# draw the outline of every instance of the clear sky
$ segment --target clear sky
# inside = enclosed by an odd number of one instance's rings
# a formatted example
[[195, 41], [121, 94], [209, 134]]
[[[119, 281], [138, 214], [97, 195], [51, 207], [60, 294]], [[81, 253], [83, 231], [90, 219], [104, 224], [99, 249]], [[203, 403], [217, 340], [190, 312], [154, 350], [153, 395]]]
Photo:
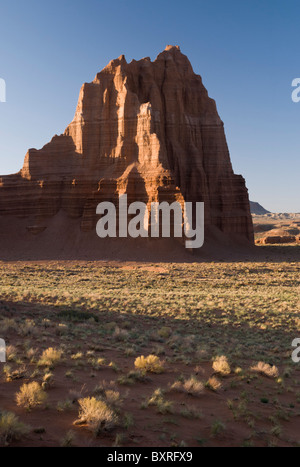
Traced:
[[93, 80], [95, 75], [112, 59], [124, 53], [128, 61], [148, 56], [153, 59], [169, 44], [180, 45], [182, 52], [188, 56], [196, 73], [200, 74], [210, 96], [216, 100], [219, 113], [225, 124], [225, 129], [234, 170], [245, 177], [251, 200], [259, 202], [269, 210], [280, 212], [300, 212], [299, 191], [300, 165], [300, 103], [291, 102], [292, 80], [300, 76], [299, 48], [300, 30], [299, 24], [300, 0], [152, 0], [148, 2], [135, 0], [71, 0], [2, 0], [0, 4], [0, 78], [5, 79], [7, 87], [7, 103], [0, 103], [0, 174], [16, 173], [22, 166], [27, 148], [40, 148], [56, 134], [61, 134], [73, 118], [81, 84]]

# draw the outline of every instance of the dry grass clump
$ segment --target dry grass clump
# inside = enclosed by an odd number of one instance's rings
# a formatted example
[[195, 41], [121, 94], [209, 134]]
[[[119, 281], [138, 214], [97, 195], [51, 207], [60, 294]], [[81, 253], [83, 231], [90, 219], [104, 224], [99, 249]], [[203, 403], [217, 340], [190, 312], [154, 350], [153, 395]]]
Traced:
[[205, 387], [213, 391], [216, 391], [221, 388], [222, 384], [221, 383], [216, 377], [213, 376], [209, 378], [205, 385]]
[[78, 402], [80, 407], [79, 412], [79, 418], [73, 423], [76, 425], [82, 425], [86, 424], [96, 435], [104, 431], [109, 431], [113, 430], [116, 426], [118, 422], [118, 417], [105, 401], [98, 399], [94, 397], [88, 397], [79, 400]]
[[9, 362], [14, 362], [18, 363], [18, 361], [17, 350], [15, 346], [11, 345], [10, 345], [6, 347], [6, 360]]
[[122, 329], [117, 326], [113, 334], [113, 338], [114, 338], [119, 341], [123, 341], [127, 339], [129, 335], [128, 331], [124, 329]]
[[172, 329], [169, 327], [162, 327], [162, 328], [158, 330], [158, 335], [162, 338], [168, 338], [170, 337], [172, 333]]
[[194, 376], [191, 376], [190, 378], [182, 382], [183, 381], [176, 381], [171, 387], [171, 389], [176, 391], [185, 393], [189, 395], [196, 396], [198, 396], [202, 394], [204, 389], [204, 384], [200, 381]]
[[103, 380], [96, 386], [93, 392], [92, 396], [103, 398], [105, 395], [106, 391], [113, 390], [115, 389], [116, 385], [115, 381], [113, 380], [109, 381]]
[[108, 405], [110, 407], [115, 410], [117, 410], [122, 406], [123, 402], [123, 400], [119, 392], [118, 391], [110, 390], [106, 390], [104, 395], [105, 401]]
[[18, 368], [15, 370], [12, 369], [10, 365], [4, 365], [3, 370], [3, 372], [5, 376], [6, 382], [10, 382], [14, 380], [22, 379], [26, 374], [26, 367], [24, 366], [22, 366]]
[[38, 360], [38, 365], [41, 366], [45, 366], [52, 367], [58, 363], [61, 359], [62, 355], [62, 351], [50, 347], [43, 352], [39, 361]]
[[63, 447], [73, 447], [74, 445], [75, 440], [76, 442], [76, 437], [75, 433], [71, 430], [69, 430], [61, 441], [60, 446]]
[[29, 336], [35, 336], [39, 333], [38, 332], [36, 325], [34, 321], [30, 319], [26, 319], [25, 322], [20, 325], [18, 329], [18, 334], [19, 334], [24, 337]]
[[180, 411], [180, 415], [185, 418], [190, 419], [201, 419], [203, 416], [202, 412], [196, 407], [192, 405], [185, 405]]
[[221, 421], [219, 420], [215, 420], [212, 425], [211, 428], [211, 433], [213, 437], [217, 436], [226, 429], [226, 428], [225, 424]]
[[13, 319], [9, 318], [5, 318], [1, 320], [1, 331], [4, 333], [16, 331], [18, 330], [18, 323]]
[[272, 366], [266, 363], [262, 362], [258, 362], [256, 365], [251, 367], [251, 370], [271, 378], [278, 378], [279, 374], [279, 371], [277, 367], [276, 366]]
[[53, 373], [49, 372], [48, 372], [43, 376], [42, 389], [46, 390], [47, 389], [52, 385], [54, 381], [54, 377]]
[[8, 445], [11, 441], [18, 440], [24, 435], [25, 435], [29, 432], [30, 428], [24, 424], [20, 422], [18, 418], [14, 413], [8, 412], [0, 412], [0, 445]]
[[113, 382], [108, 383], [105, 381], [101, 382], [103, 383], [95, 387], [93, 394], [98, 400], [102, 400], [112, 409], [118, 411], [122, 405], [123, 403], [123, 399], [121, 396], [120, 392], [117, 391], [113, 389], [114, 385]]
[[164, 398], [164, 392], [161, 388], [157, 388], [153, 393], [144, 405], [144, 407], [151, 406], [155, 406], [160, 414], [164, 414], [173, 413], [173, 402], [169, 401]]
[[16, 399], [17, 405], [29, 409], [41, 405], [46, 401], [47, 395], [38, 382], [31, 382], [33, 383], [23, 384], [19, 391], [16, 395]]
[[148, 376], [147, 377], [145, 372], [141, 370], [133, 370], [128, 373], [128, 374], [120, 376], [117, 381], [119, 385], [132, 385], [138, 382], [146, 383], [147, 382], [151, 381], [151, 380]]
[[222, 376], [226, 376], [230, 374], [231, 373], [231, 369], [226, 356], [219, 356], [214, 359], [212, 366], [215, 372], [221, 375]]
[[71, 359], [75, 361], [78, 360], [82, 359], [84, 356], [82, 352], [77, 352], [79, 353], [73, 354], [71, 355]]
[[142, 371], [147, 372], [156, 373], [158, 374], [163, 372], [164, 370], [163, 362], [160, 360], [158, 356], [153, 355], [149, 355], [148, 357], [141, 356], [136, 359], [135, 362], [135, 368]]

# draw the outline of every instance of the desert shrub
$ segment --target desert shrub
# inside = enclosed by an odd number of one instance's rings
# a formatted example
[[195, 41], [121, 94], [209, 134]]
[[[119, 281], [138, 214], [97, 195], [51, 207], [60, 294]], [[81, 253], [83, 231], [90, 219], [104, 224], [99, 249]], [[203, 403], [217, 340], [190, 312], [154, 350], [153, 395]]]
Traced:
[[163, 327], [158, 331], [158, 335], [162, 338], [168, 338], [170, 337], [172, 333], [172, 329], [168, 327]]
[[74, 443], [76, 439], [76, 437], [75, 433], [71, 430], [69, 431], [68, 431], [64, 437], [61, 441], [60, 447], [73, 447]]
[[128, 374], [120, 376], [117, 381], [119, 385], [132, 385], [138, 382], [143, 382], [143, 383], [151, 381], [151, 379], [147, 376], [146, 375], [144, 371], [138, 370], [133, 370], [128, 373]]
[[113, 334], [113, 338], [114, 338], [119, 341], [123, 341], [127, 339], [129, 334], [127, 330], [123, 329], [122, 329], [117, 326]]
[[215, 377], [213, 376], [209, 378], [205, 385], [205, 387], [213, 391], [216, 391], [222, 387], [221, 382]]
[[251, 370], [271, 378], [278, 378], [279, 374], [279, 371], [277, 367], [276, 366], [272, 366], [266, 363], [262, 362], [258, 362], [255, 366], [251, 367]]
[[17, 349], [12, 345], [10, 345], [6, 347], [6, 360], [9, 362], [17, 362]]
[[0, 445], [6, 445], [12, 441], [20, 439], [24, 435], [28, 433], [30, 428], [24, 424], [20, 422], [18, 418], [14, 413], [8, 412], [0, 412]]
[[105, 393], [110, 390], [114, 391], [113, 390], [115, 389], [116, 385], [114, 380], [109, 381], [103, 380], [94, 388], [93, 392], [93, 396], [98, 397], [96, 398], [101, 398], [105, 397]]
[[112, 390], [106, 390], [104, 394], [103, 398], [109, 407], [115, 410], [119, 409], [123, 403], [123, 399], [121, 397], [120, 393], [116, 391]]
[[31, 382], [33, 383], [23, 384], [19, 391], [16, 395], [16, 399], [17, 405], [29, 409], [41, 405], [46, 401], [47, 395], [38, 382]]
[[33, 364], [34, 360], [34, 359], [38, 351], [38, 350], [33, 348], [29, 348], [26, 352], [26, 356], [28, 360], [29, 359]]
[[214, 421], [211, 428], [211, 432], [212, 436], [216, 436], [218, 435], [226, 429], [226, 428], [225, 424], [221, 421], [219, 420], [215, 420], [217, 421]]
[[194, 351], [195, 340], [195, 336], [194, 335], [190, 335], [185, 337], [184, 337], [182, 341], [182, 349], [184, 349], [186, 353], [193, 353]]
[[66, 399], [68, 400], [60, 401], [58, 402], [56, 407], [57, 409], [57, 411], [62, 412], [69, 411], [73, 409], [73, 401], [70, 399]]
[[223, 376], [229, 375], [231, 373], [231, 369], [226, 356], [219, 356], [215, 358], [215, 359], [212, 366], [215, 372]]
[[76, 322], [83, 322], [92, 319], [96, 322], [100, 321], [99, 320], [98, 316], [90, 312], [86, 312], [77, 310], [73, 310], [69, 309], [68, 310], [64, 310], [59, 312], [58, 315], [62, 320]]
[[114, 371], [116, 372], [120, 372], [118, 371], [120, 370], [118, 366], [115, 362], [111, 361], [113, 362], [110, 362], [108, 366]]
[[18, 326], [17, 322], [13, 319], [9, 318], [3, 318], [5, 319], [1, 320], [1, 330], [3, 333], [16, 331], [18, 330]]
[[191, 419], [199, 419], [203, 417], [203, 414], [197, 407], [189, 405], [184, 407], [180, 410], [180, 415], [186, 418]]
[[93, 368], [93, 369], [98, 371], [103, 368], [103, 366], [107, 365], [107, 363], [105, 359], [101, 357], [101, 358], [94, 357], [90, 356], [88, 359], [88, 361], [91, 365]]
[[65, 336], [67, 334], [69, 327], [67, 324], [63, 323], [58, 323], [56, 326], [55, 330], [55, 334], [58, 336]]
[[113, 381], [108, 382], [104, 380], [104, 381], [96, 386], [93, 392], [93, 396], [95, 396], [98, 400], [102, 400], [103, 401], [113, 410], [117, 412], [119, 410], [123, 403], [123, 399], [121, 396], [120, 392], [119, 392], [114, 389], [115, 387], [115, 382]]
[[22, 379], [26, 374], [26, 367], [24, 366], [22, 366], [18, 368], [15, 370], [12, 369], [10, 365], [4, 365], [3, 370], [4, 375], [7, 382], [10, 382], [14, 380]]
[[125, 433], [117, 433], [114, 443], [111, 445], [114, 447], [122, 447], [128, 440], [128, 438]]
[[38, 363], [39, 366], [45, 366], [52, 367], [60, 361], [62, 356], [62, 351], [61, 351], [51, 347], [45, 350], [44, 350]]
[[148, 357], [141, 356], [136, 359], [135, 362], [135, 368], [142, 371], [147, 372], [158, 373], [162, 373], [164, 370], [163, 362], [157, 356], [153, 355], [149, 355]]
[[161, 356], [166, 354], [165, 347], [161, 345], [157, 344], [156, 344], [152, 350], [151, 353], [154, 355]]
[[82, 352], [77, 352], [79, 353], [73, 354], [71, 355], [71, 359], [74, 360], [79, 360], [83, 358], [84, 356]]
[[54, 381], [54, 377], [53, 373], [49, 372], [48, 372], [44, 375], [42, 385], [42, 389], [46, 390], [47, 389], [52, 385], [53, 385]]
[[45, 318], [43, 319], [41, 324], [45, 327], [45, 329], [52, 327], [55, 324], [51, 322], [48, 318]]
[[146, 404], [146, 406], [153, 406], [157, 407], [158, 412], [162, 414], [173, 413], [173, 402], [171, 401], [165, 400], [164, 396], [164, 392], [162, 389], [158, 388], [153, 393], [148, 400]]
[[194, 376], [192, 376], [188, 379], [183, 381], [176, 381], [171, 387], [171, 389], [179, 392], [183, 392], [190, 395], [197, 396], [201, 395], [203, 392], [204, 388], [204, 384], [200, 381]]
[[124, 416], [123, 423], [123, 427], [127, 430], [133, 426], [134, 424], [134, 419], [132, 414], [130, 413], [125, 413]]
[[113, 321], [114, 322], [110, 322], [103, 324], [103, 329], [106, 331], [111, 332], [116, 328], [117, 324], [117, 323]]
[[37, 335], [38, 331], [37, 330], [36, 325], [34, 321], [29, 319], [26, 319], [24, 323], [21, 324], [18, 330], [18, 333], [22, 336], [24, 337], [29, 336], [33, 336]]
[[78, 402], [80, 407], [79, 412], [79, 418], [75, 422], [76, 425], [80, 425], [87, 424], [90, 429], [97, 435], [101, 432], [106, 431], [110, 431], [115, 428], [118, 422], [118, 418], [114, 411], [111, 409], [105, 401], [97, 399], [94, 397], [89, 397], [78, 400]]

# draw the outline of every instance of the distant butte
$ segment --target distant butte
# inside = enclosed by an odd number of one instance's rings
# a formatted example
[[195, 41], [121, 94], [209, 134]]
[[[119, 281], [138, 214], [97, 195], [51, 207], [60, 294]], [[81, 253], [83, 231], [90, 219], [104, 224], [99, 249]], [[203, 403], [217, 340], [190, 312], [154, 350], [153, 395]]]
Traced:
[[[248, 193], [243, 176], [234, 174], [226, 141], [223, 124], [217, 112], [215, 101], [209, 97], [200, 77], [195, 74], [187, 57], [181, 53], [179, 46], [168, 45], [153, 62], [148, 58], [128, 63], [123, 55], [109, 63], [95, 78], [93, 82], [83, 84], [74, 118], [62, 135], [56, 136], [40, 150], [30, 149], [26, 154], [23, 167], [18, 174], [0, 177], [0, 231], [1, 239], [0, 254], [5, 256], [9, 251], [30, 257], [39, 251], [38, 257], [59, 255], [69, 251], [73, 258], [87, 253], [89, 257], [109, 254], [112, 243], [107, 244], [96, 237], [96, 205], [103, 200], [117, 202], [119, 195], [127, 193], [129, 203], [138, 200], [149, 204], [155, 201], [203, 201], [205, 205], [205, 219], [206, 241], [211, 247], [238, 242], [248, 245], [253, 244], [253, 227], [250, 211]], [[139, 244], [145, 251], [151, 247], [152, 241]], [[165, 242], [162, 252], [168, 248]]]

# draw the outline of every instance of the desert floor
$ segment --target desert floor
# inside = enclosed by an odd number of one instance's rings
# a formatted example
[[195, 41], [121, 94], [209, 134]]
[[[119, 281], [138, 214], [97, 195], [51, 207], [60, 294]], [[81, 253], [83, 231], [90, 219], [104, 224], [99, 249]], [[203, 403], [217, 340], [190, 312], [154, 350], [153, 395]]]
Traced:
[[299, 446], [300, 439], [300, 365], [292, 362], [292, 340], [300, 336], [299, 295], [300, 246], [260, 247], [268, 259], [250, 262], [174, 263], [62, 262], [0, 262], [1, 303], [0, 337], [6, 340], [8, 362], [0, 364], [0, 440], [2, 445], [23, 446]]

